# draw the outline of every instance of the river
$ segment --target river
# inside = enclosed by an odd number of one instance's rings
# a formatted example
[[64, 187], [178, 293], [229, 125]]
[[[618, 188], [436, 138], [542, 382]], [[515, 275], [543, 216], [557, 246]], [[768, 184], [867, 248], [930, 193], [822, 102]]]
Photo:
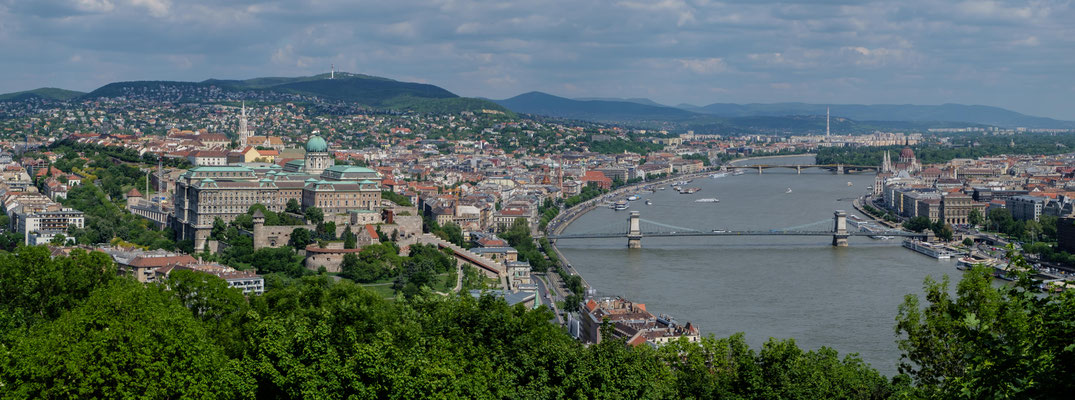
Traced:
[[[707, 237], [643, 238], [643, 249], [626, 249], [626, 239], [579, 239], [558, 241], [557, 246], [600, 296], [619, 295], [645, 304], [650, 312], [668, 314], [682, 323], [693, 322], [707, 334], [723, 337], [742, 331], [751, 345], [757, 347], [770, 338], [794, 338], [799, 346], [811, 350], [828, 345], [843, 354], [855, 353], [887, 376], [895, 374], [899, 356], [894, 328], [898, 306], [909, 293], [920, 294], [924, 277], [960, 276], [953, 261], [939, 261], [903, 248], [899, 239], [886, 240], [852, 237], [848, 248], [832, 248], [830, 237], [757, 237]], [[840, 176], [820, 169], [804, 169], [800, 175], [793, 169], [771, 169], [758, 176], [756, 171], [737, 176], [695, 179], [690, 185], [703, 189], [689, 196], [670, 189], [642, 195], [641, 200], [631, 202], [630, 211], [641, 211], [641, 218], [667, 225], [664, 231], [686, 228], [698, 230], [767, 230], [799, 227], [804, 230], [831, 230], [834, 209], [858, 215], [850, 203], [873, 185], [873, 172]], [[564, 234], [624, 231], [628, 212], [599, 208], [584, 215], [565, 229]], [[812, 156], [750, 160], [742, 164], [813, 164]], [[698, 198], [718, 198], [720, 203], [696, 203]]]

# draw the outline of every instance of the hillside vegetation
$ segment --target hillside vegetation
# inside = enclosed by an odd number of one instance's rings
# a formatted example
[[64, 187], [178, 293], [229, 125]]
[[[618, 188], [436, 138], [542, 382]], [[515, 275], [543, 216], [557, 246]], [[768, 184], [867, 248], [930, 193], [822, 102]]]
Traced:
[[[908, 296], [896, 319], [904, 374], [888, 379], [853, 355], [840, 357], [834, 349], [802, 350], [791, 340], [771, 340], [759, 349], [750, 349], [742, 335], [671, 343], [659, 348], [627, 346], [623, 340], [608, 340], [589, 347], [578, 343], [552, 322], [548, 308], [529, 310], [492, 297], [439, 296], [426, 289], [390, 301], [355, 284], [320, 275], [291, 279], [271, 273], [266, 294], [247, 298], [215, 276], [177, 270], [163, 282], [145, 285], [116, 275], [116, 267], [106, 254], [79, 250], [54, 259], [45, 247], [20, 247], [11, 252], [0, 252], [0, 398], [358, 398], [711, 399], [835, 398], [848, 399], [921, 398], [1059, 398], [1075, 390], [1071, 375], [1075, 361], [1075, 342], [1068, 328], [1075, 323], [1075, 292], [1043, 297], [1028, 290], [1031, 285], [993, 287], [991, 271], [982, 267], [966, 274], [952, 297], [946, 281], [926, 281], [926, 297]], [[410, 260], [419, 265], [433, 260]]]

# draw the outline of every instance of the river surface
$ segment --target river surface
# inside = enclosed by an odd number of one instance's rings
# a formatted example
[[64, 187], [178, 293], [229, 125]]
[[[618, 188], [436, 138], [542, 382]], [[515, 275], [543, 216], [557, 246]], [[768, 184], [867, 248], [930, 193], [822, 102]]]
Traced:
[[[886, 375], [895, 375], [899, 352], [895, 343], [895, 316], [905, 294], [921, 294], [924, 277], [948, 274], [955, 281], [960, 276], [953, 261], [940, 261], [903, 248], [899, 239], [886, 240], [852, 237], [848, 248], [832, 248], [831, 237], [805, 236], [784, 237], [759, 236], [751, 237], [705, 237], [643, 238], [643, 249], [626, 249], [626, 239], [589, 239], [559, 240], [557, 246], [600, 296], [622, 296], [644, 304], [651, 313], [670, 315], [682, 323], [693, 322], [705, 333], [723, 337], [742, 331], [755, 349], [769, 338], [794, 338], [799, 346], [809, 350], [828, 345], [842, 354], [855, 353]], [[702, 231], [722, 230], [762, 230], [796, 228], [803, 230], [831, 230], [833, 212], [839, 209], [858, 216], [851, 203], [873, 184], [873, 173], [838, 175], [818, 169], [805, 169], [798, 175], [794, 169], [771, 169], [758, 176], [757, 171], [717, 179], [699, 178], [689, 184], [703, 189], [692, 195], [680, 194], [671, 189], [643, 195], [641, 200], [631, 202], [630, 211], [641, 211], [644, 231], [690, 228]], [[628, 212], [599, 207], [574, 221], [563, 234], [625, 231]], [[812, 164], [813, 156], [751, 160], [742, 164]], [[699, 198], [718, 198], [720, 203], [696, 203]], [[667, 227], [655, 226], [644, 221], [655, 221]]]

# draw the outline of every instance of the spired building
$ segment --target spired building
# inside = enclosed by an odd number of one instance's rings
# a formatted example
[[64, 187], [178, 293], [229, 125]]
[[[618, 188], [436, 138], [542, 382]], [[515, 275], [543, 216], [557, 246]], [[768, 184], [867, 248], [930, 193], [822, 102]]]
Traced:
[[884, 153], [881, 167], [875, 177], [875, 181], [873, 189], [875, 195], [881, 195], [887, 180], [891, 178], [910, 178], [917, 175], [923, 171], [922, 166], [917, 160], [913, 151], [909, 146], [905, 146], [901, 151], [897, 162], [893, 163], [888, 150]]
[[380, 211], [380, 176], [376, 171], [362, 167], [342, 165], [336, 166], [325, 140], [317, 135], [307, 142], [305, 160], [293, 160], [283, 167], [264, 163], [242, 163], [233, 165], [195, 167], [176, 179], [174, 224], [182, 240], [193, 240], [195, 249], [201, 250], [205, 245], [215, 219], [230, 222], [256, 204], [261, 204], [271, 211], [282, 212], [289, 200], [294, 199], [305, 209], [311, 207], [322, 208], [327, 220], [334, 214], [345, 214], [353, 210]]

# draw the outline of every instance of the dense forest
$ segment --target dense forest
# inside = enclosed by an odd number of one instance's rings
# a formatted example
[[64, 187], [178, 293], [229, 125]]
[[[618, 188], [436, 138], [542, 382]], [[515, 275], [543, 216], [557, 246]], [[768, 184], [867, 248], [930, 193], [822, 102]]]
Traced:
[[1072, 393], [1075, 353], [1070, 328], [1075, 322], [1075, 297], [1071, 292], [1048, 297], [1029, 291], [1030, 283], [995, 288], [986, 268], [967, 273], [952, 296], [946, 281], [927, 280], [925, 299], [911, 295], [899, 309], [896, 326], [904, 359], [899, 377], [886, 378], [853, 355], [840, 357], [834, 349], [802, 350], [791, 340], [771, 340], [759, 349], [749, 348], [742, 335], [703, 339], [700, 343], [676, 342], [659, 348], [627, 346], [621, 339], [584, 347], [551, 322], [550, 310], [512, 307], [494, 297], [440, 296], [425, 290], [390, 302], [348, 281], [337, 282], [323, 274], [273, 281], [265, 295], [246, 297], [215, 276], [179, 270], [163, 282], [145, 285], [120, 276], [107, 255], [76, 250], [68, 257], [52, 258], [45, 247], [21, 247], [0, 257], [0, 398], [152, 398], [175, 397], [222, 398], [760, 398], [973, 398], [990, 397], [1055, 398]]
[[[918, 161], [923, 164], [944, 163], [956, 158], [973, 158], [1001, 155], [1044, 155], [1059, 154], [1075, 151], [1075, 135], [1058, 136], [1042, 134], [1031, 134], [1008, 136], [1002, 136], [979, 134], [964, 134], [944, 137], [948, 144], [926, 143], [912, 146]], [[885, 147], [829, 147], [817, 149], [817, 164], [876, 165], [881, 165], [884, 151], [889, 151], [893, 162], [897, 160], [900, 152], [904, 146], [889, 146]]]

